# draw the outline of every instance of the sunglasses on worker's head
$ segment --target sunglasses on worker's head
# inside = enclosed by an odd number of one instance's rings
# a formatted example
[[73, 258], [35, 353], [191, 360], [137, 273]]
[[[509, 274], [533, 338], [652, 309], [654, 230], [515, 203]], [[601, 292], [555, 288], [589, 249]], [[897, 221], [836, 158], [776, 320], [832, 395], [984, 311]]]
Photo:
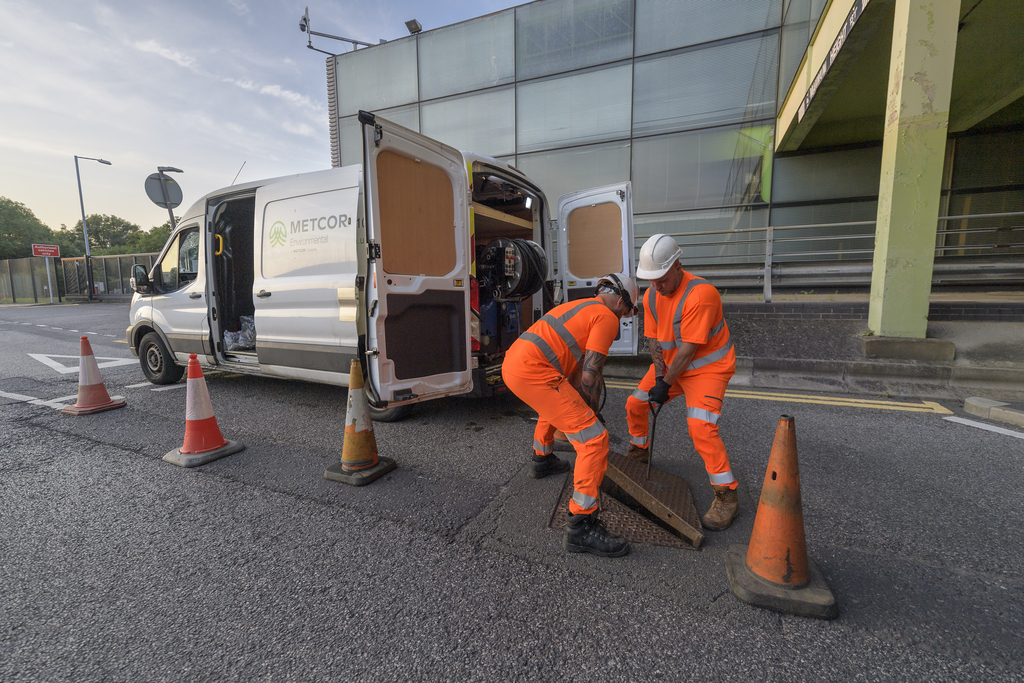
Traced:
[[633, 315], [638, 314], [638, 307], [633, 303], [632, 298], [622, 283], [616, 275], [610, 274], [607, 278], [602, 281], [608, 283], [613, 291], [625, 301]]

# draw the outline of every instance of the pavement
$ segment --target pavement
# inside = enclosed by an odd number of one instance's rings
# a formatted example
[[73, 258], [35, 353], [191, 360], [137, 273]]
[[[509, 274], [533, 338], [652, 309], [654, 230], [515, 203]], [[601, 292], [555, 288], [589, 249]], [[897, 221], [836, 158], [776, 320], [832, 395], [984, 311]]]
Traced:
[[[1024, 322], [989, 322], [973, 320], [930, 322], [926, 338], [949, 341], [956, 347], [953, 361], [867, 358], [861, 343], [868, 330], [866, 319], [793, 319], [744, 317], [733, 319], [726, 316], [737, 354], [737, 370], [731, 384], [735, 386], [862, 394], [886, 397], [914, 397], [958, 400], [970, 413], [1020, 426], [1024, 424]], [[605, 375], [621, 379], [640, 379], [651, 363], [644, 338], [635, 358], [609, 358]], [[1024, 302], [1024, 292], [979, 293], [939, 294], [932, 301]], [[772, 301], [810, 302], [824, 300], [823, 295], [785, 295]], [[855, 301], [866, 299], [866, 295], [832, 295], [827, 300]], [[724, 303], [755, 300], [748, 295], [723, 295]]]

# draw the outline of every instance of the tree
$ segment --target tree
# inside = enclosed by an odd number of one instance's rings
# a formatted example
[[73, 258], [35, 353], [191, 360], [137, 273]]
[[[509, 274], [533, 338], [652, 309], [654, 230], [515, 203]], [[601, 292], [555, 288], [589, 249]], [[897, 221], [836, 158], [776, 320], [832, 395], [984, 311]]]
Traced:
[[60, 252], [62, 257], [79, 257], [84, 255], [84, 240], [81, 232], [75, 232], [62, 223], [60, 229], [52, 231], [52, 243], [56, 244], [60, 246]]
[[0, 197], [0, 259], [22, 258], [32, 256], [31, 245], [35, 243], [51, 243], [52, 231], [36, 217], [32, 211], [22, 204], [4, 197]]
[[141, 231], [131, 236], [126, 244], [126, 250], [120, 253], [146, 253], [159, 252], [163, 247], [171, 233], [170, 224], [168, 220], [162, 225], [153, 227], [148, 231]]
[[[117, 216], [93, 214], [86, 217], [89, 241], [91, 253], [95, 255], [126, 253], [123, 249], [131, 238], [142, 230], [139, 226]], [[74, 231], [81, 233], [82, 229], [81, 221], [78, 221], [74, 227]]]

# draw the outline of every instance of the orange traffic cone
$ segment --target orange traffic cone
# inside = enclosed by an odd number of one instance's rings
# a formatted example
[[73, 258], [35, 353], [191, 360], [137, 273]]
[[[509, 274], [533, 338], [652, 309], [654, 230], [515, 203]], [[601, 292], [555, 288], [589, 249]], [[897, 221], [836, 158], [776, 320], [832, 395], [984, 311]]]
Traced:
[[796, 445], [795, 423], [793, 416], [783, 415], [778, 425], [767, 469], [749, 546], [731, 545], [726, 554], [726, 566], [732, 593], [746, 603], [781, 612], [825, 619], [838, 617], [838, 608], [833, 595], [819, 570], [807, 556], [803, 519]]
[[72, 415], [86, 415], [124, 407], [127, 403], [120, 397], [111, 399], [100, 376], [98, 365], [87, 337], [81, 335], [80, 342], [80, 358], [78, 394], [76, 404], [62, 409], [62, 413]]
[[379, 457], [368, 404], [364, 388], [362, 369], [358, 360], [351, 360], [347, 407], [342, 457], [340, 463], [327, 468], [324, 475], [326, 479], [337, 481], [355, 486], [362, 486], [370, 483], [396, 468], [396, 463], [391, 459]]
[[187, 373], [186, 422], [184, 442], [180, 448], [168, 452], [162, 459], [167, 462], [184, 467], [195, 467], [243, 450], [245, 445], [225, 439], [218, 426], [201, 367], [195, 354], [190, 354]]

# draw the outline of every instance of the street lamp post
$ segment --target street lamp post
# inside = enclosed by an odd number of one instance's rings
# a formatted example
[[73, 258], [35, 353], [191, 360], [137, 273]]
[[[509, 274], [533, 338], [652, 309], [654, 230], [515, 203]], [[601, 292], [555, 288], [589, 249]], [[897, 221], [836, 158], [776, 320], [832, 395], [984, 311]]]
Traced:
[[92, 301], [94, 287], [91, 262], [91, 256], [88, 237], [87, 228], [86, 216], [84, 208], [84, 201], [82, 191], [78, 159], [93, 160], [105, 165], [111, 165], [111, 162], [103, 159], [75, 156], [76, 176], [78, 184], [82, 217], [84, 241], [85, 245], [85, 257], [88, 292], [88, 299]]

